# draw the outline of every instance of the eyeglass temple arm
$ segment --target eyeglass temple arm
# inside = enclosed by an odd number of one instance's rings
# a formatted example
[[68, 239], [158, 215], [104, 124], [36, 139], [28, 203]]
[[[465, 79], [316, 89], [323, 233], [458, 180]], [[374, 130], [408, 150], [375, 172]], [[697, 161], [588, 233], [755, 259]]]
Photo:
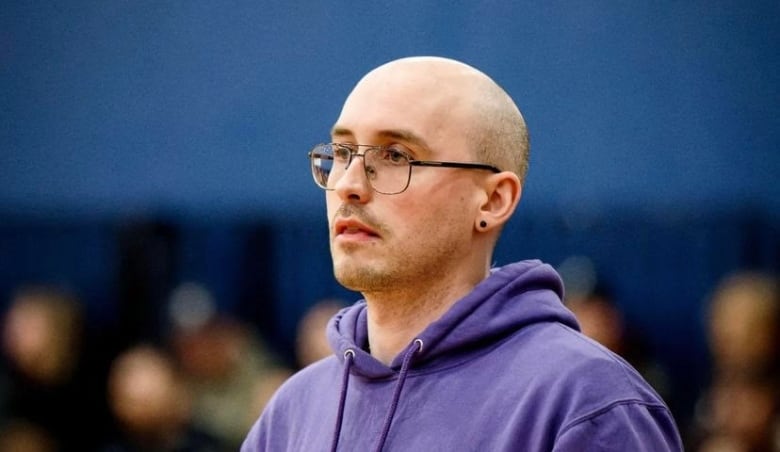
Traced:
[[457, 162], [435, 161], [414, 160], [410, 160], [408, 165], [415, 166], [447, 167], [455, 168], [478, 169], [482, 169], [491, 171], [495, 173], [501, 173], [500, 169], [492, 165], [479, 163]]

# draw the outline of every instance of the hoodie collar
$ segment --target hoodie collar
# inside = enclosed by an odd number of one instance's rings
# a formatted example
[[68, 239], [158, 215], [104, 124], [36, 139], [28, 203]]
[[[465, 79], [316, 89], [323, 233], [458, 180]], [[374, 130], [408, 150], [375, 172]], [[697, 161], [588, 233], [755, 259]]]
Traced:
[[[563, 294], [563, 285], [560, 277], [552, 267], [537, 260], [528, 260], [493, 269], [489, 277], [476, 286], [473, 291], [458, 301], [439, 319], [433, 322], [417, 336], [425, 345], [424, 349], [414, 355], [414, 361], [409, 364], [416, 368], [436, 368], [465, 359], [474, 352], [493, 345], [522, 328], [531, 324], [545, 322], [558, 322], [579, 330], [573, 314], [564, 307], [561, 301]], [[392, 377], [401, 368], [403, 360], [416, 345], [411, 343], [387, 366], [368, 354], [367, 319], [367, 307], [365, 301], [361, 300], [339, 312], [329, 323], [327, 330], [328, 339], [337, 356], [343, 361], [347, 350], [354, 350], [351, 372], [370, 379]]]

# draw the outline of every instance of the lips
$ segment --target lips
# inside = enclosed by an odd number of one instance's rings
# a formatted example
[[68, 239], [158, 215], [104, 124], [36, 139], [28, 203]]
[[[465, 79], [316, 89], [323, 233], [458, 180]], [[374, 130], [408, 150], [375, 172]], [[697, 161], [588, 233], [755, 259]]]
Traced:
[[379, 234], [375, 230], [361, 222], [353, 218], [344, 218], [336, 221], [334, 225], [334, 230], [335, 236], [351, 236], [356, 237], [360, 236], [365, 237], [379, 237]]

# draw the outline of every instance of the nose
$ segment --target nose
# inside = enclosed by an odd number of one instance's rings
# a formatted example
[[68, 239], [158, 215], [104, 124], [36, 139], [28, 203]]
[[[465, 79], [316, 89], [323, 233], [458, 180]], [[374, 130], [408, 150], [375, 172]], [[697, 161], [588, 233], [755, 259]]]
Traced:
[[335, 185], [333, 190], [343, 201], [347, 201], [365, 203], [371, 198], [373, 191], [366, 174], [365, 167], [365, 160], [363, 155], [355, 153], [351, 157], [344, 172]]

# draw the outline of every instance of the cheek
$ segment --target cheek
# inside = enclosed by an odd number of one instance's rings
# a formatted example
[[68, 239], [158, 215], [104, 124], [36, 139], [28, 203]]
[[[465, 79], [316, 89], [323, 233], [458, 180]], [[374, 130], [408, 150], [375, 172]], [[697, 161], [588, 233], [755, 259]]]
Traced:
[[423, 236], [434, 241], [437, 236], [446, 237], [451, 240], [455, 236], [459, 237], [464, 234], [470, 234], [472, 229], [470, 212], [470, 206], [463, 197], [450, 195], [445, 189], [429, 196], [419, 197], [409, 205], [397, 206], [394, 217], [398, 230], [415, 240], [422, 240]]

